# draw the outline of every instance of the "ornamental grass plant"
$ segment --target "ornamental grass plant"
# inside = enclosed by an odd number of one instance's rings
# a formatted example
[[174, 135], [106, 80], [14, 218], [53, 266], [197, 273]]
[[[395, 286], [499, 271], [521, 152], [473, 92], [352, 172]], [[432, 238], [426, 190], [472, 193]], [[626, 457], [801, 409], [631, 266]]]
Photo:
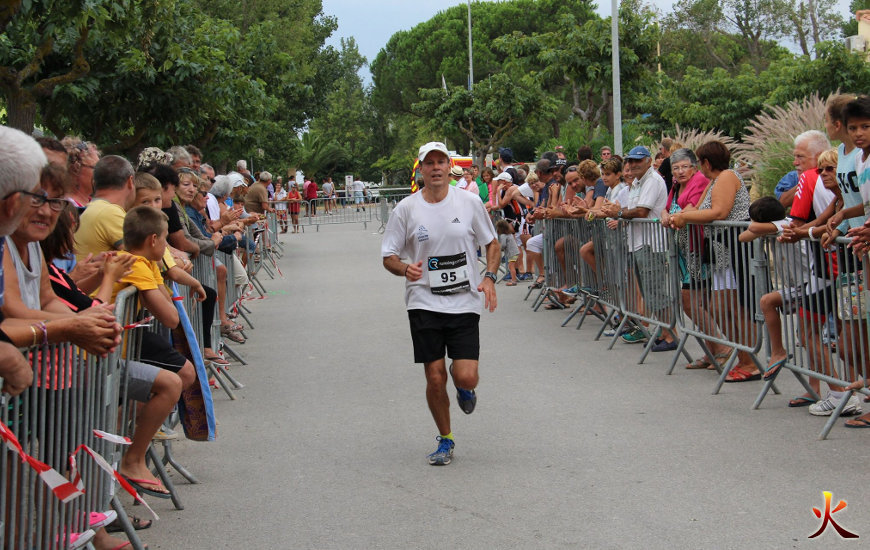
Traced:
[[751, 120], [741, 142], [734, 147], [734, 154], [737, 161], [745, 164], [744, 176], [752, 186], [752, 197], [773, 195], [776, 185], [783, 176], [794, 169], [793, 158], [794, 138], [803, 132], [809, 130], [825, 131], [824, 120], [825, 100], [815, 94], [800, 100], [793, 100], [782, 106], [766, 106], [765, 111]]

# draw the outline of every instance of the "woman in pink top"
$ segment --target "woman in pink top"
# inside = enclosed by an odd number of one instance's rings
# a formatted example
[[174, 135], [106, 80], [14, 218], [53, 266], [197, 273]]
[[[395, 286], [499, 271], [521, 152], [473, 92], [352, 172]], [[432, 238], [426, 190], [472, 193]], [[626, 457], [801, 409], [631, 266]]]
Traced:
[[[667, 228], [670, 224], [670, 215], [688, 208], [696, 208], [710, 180], [699, 170], [697, 157], [691, 149], [683, 148], [671, 153], [671, 168], [673, 176], [673, 186], [668, 197], [667, 205], [661, 216], [662, 224]], [[690, 274], [688, 264], [697, 264], [693, 259], [703, 254], [703, 233], [696, 227], [682, 229], [677, 233], [678, 250], [681, 257], [680, 266], [683, 279], [682, 300], [684, 312], [711, 334], [718, 332], [715, 322], [709, 312], [698, 302], [695, 295], [688, 287]], [[711, 352], [720, 359], [728, 356], [730, 348], [710, 342]], [[685, 366], [689, 369], [714, 368], [705, 356]], [[696, 231], [689, 239], [689, 231]]]

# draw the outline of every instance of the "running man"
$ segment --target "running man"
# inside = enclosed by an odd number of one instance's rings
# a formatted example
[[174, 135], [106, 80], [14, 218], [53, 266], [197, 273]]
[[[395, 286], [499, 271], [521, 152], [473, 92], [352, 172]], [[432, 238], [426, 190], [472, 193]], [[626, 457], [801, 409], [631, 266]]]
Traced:
[[[496, 308], [495, 280], [500, 258], [500, 248], [490, 219], [478, 196], [450, 187], [450, 161], [446, 146], [439, 142], [430, 142], [420, 147], [418, 155], [425, 187], [398, 203], [388, 222], [382, 244], [383, 265], [390, 273], [406, 278], [405, 298], [416, 363], [423, 363], [427, 382], [426, 395], [429, 408], [439, 432], [437, 450], [428, 456], [431, 465], [448, 465], [453, 455], [454, 439], [451, 429], [447, 388], [448, 372], [445, 359], [445, 348], [452, 362], [449, 370], [456, 388], [459, 408], [467, 414], [473, 412], [477, 399], [475, 389], [478, 383], [479, 322], [482, 305], [491, 312]], [[480, 246], [486, 247], [487, 270], [481, 282], [476, 268], [477, 252]]]

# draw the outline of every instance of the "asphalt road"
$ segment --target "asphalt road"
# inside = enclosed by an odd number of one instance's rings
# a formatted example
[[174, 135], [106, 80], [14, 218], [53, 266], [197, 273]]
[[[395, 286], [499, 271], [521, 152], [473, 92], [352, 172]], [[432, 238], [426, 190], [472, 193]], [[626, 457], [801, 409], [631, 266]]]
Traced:
[[784, 395], [768, 397], [759, 411], [749, 410], [761, 383], [727, 384], [718, 396], [711, 395], [716, 373], [677, 368], [672, 376], [664, 375], [670, 358], [655, 354], [639, 366], [640, 346], [617, 344], [613, 351], [592, 340], [594, 322], [577, 331], [559, 326], [565, 314], [552, 311], [533, 312], [524, 300], [526, 286], [498, 287], [498, 311], [481, 317], [482, 359], [477, 411], [465, 417], [453, 403], [456, 454], [451, 466], [429, 467], [425, 456], [434, 450], [437, 432], [425, 404], [422, 367], [413, 364], [401, 281], [381, 268], [377, 226], [356, 224], [285, 236], [288, 253], [279, 264], [286, 278], [267, 281], [268, 299], [250, 302], [256, 327], [241, 350], [251, 364], [231, 369], [245, 385], [234, 402], [215, 392], [219, 439], [212, 443], [178, 442], [175, 454], [202, 482], [197, 486], [178, 481], [185, 509], [176, 512], [167, 500], [148, 499], [163, 519], [141, 535], [151, 548], [178, 549], [265, 548], [273, 549], [440, 548], [808, 548], [844, 544], [831, 527], [817, 539], [806, 538], [822, 525], [811, 508], [824, 509], [824, 490], [848, 505], [831, 516], [840, 526], [870, 538], [870, 497], [863, 487], [870, 457], [870, 432], [836, 427], [826, 441], [816, 440], [824, 421], [785, 404], [800, 388], [788, 374], [777, 379]]

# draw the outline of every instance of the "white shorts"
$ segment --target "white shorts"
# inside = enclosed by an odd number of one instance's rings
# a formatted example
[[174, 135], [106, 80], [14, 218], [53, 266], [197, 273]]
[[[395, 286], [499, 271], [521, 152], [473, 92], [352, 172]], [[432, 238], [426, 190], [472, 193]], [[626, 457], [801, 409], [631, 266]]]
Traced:
[[526, 245], [526, 250], [530, 252], [541, 254], [543, 253], [543, 233], [536, 235], [527, 240]]
[[714, 269], [712, 275], [712, 291], [732, 290], [737, 288], [736, 282], [736, 278], [732, 269], [726, 269], [718, 270]]

